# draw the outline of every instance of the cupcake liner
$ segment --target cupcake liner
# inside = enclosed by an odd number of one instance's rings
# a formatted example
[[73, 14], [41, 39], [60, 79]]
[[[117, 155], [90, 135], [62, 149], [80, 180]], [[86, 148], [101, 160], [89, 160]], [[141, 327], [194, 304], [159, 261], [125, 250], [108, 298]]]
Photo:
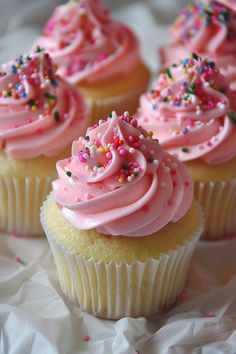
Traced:
[[108, 97], [100, 99], [92, 99], [88, 97], [84, 97], [86, 102], [89, 115], [89, 125], [93, 124], [99, 120], [105, 117], [114, 110], [115, 110], [118, 115], [122, 114], [125, 111], [129, 111], [130, 114], [134, 114], [138, 108], [140, 95], [145, 91], [145, 87], [134, 91], [119, 95], [115, 96]]
[[44, 177], [16, 177], [0, 176], [0, 230], [9, 233], [13, 233], [20, 236], [30, 237], [31, 236], [43, 236], [44, 234], [40, 221], [40, 207], [51, 189], [52, 178], [48, 176]]
[[236, 231], [236, 216], [235, 212], [236, 204], [236, 180], [225, 181], [215, 182], [211, 181], [207, 182], [195, 182], [195, 197], [200, 203], [204, 209], [206, 221], [205, 228], [202, 238], [208, 240], [215, 240], [225, 238], [230, 236], [230, 234]]
[[181, 245], [174, 250], [162, 254], [158, 260], [150, 258], [145, 262], [135, 260], [130, 264], [123, 262], [119, 264], [112, 262], [108, 264], [101, 260], [96, 262], [93, 258], [89, 259], [74, 254], [56, 241], [53, 235], [47, 226], [45, 211], [48, 202], [47, 200], [41, 210], [41, 221], [52, 250], [59, 276], [60, 283], [63, 291], [70, 300], [81, 307], [82, 309], [99, 317], [111, 319], [117, 319], [127, 316], [137, 317], [142, 316], [149, 317], [156, 314], [172, 304], [178, 297], [184, 286], [190, 260], [196, 243], [203, 229], [203, 216], [201, 213], [201, 221], [192, 236]]

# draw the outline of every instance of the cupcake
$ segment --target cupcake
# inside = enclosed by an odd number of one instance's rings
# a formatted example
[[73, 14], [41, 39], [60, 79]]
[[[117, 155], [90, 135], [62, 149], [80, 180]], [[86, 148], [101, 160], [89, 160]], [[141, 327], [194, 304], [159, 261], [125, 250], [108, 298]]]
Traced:
[[149, 71], [140, 58], [138, 40], [132, 31], [124, 25], [111, 19], [108, 11], [100, 0], [83, 0], [79, 1], [71, 1], [56, 8], [51, 17], [45, 26], [42, 36], [36, 40], [35, 47], [39, 46], [45, 48], [50, 54], [58, 67], [58, 73], [69, 82], [79, 88], [86, 100], [91, 119], [96, 121], [98, 117], [102, 117], [109, 113], [115, 106], [118, 113], [122, 113], [125, 107], [134, 113], [136, 111], [140, 94], [145, 91], [150, 76]]
[[158, 78], [152, 90], [141, 97], [137, 118], [141, 126], [154, 132], [154, 137], [158, 136], [163, 148], [170, 153], [175, 154], [177, 158], [185, 162], [191, 174], [195, 184], [195, 196], [203, 206], [206, 214], [206, 226], [204, 237], [210, 239], [218, 239], [226, 236], [236, 231], [235, 207], [236, 203], [236, 95], [229, 87], [228, 82], [216, 67], [214, 62], [192, 54], [191, 57], [185, 58], [177, 65], [167, 68]]
[[15, 60], [2, 65], [0, 73], [0, 206], [0, 231], [28, 236], [42, 236], [43, 232], [39, 218], [39, 211], [43, 201], [51, 188], [51, 182], [56, 176], [55, 162], [68, 154], [68, 147], [72, 141], [85, 132], [86, 122], [85, 108], [82, 97], [75, 89], [55, 75], [55, 71], [48, 53], [39, 52], [20, 56]]
[[200, 209], [193, 200], [193, 184], [185, 166], [173, 156], [163, 152], [159, 142], [153, 139], [152, 135], [137, 125], [137, 121], [125, 113], [118, 118], [114, 112], [111, 117], [101, 121], [93, 127], [88, 129], [86, 135], [72, 144], [72, 156], [57, 163], [58, 179], [53, 182], [53, 191], [43, 205], [41, 212], [41, 222], [50, 243], [58, 271], [60, 282], [64, 293], [84, 310], [103, 318], [116, 319], [126, 316], [152, 316], [171, 305], [178, 297], [183, 287], [189, 263], [195, 244], [199, 237], [203, 227]]
[[170, 43], [160, 49], [162, 67], [167, 67], [181, 59], [187, 56], [192, 52], [202, 56], [205, 56], [215, 61], [221, 71], [231, 83], [231, 88], [236, 91], [236, 7], [234, 1], [221, 0], [223, 1], [197, 1], [182, 10], [170, 30]]

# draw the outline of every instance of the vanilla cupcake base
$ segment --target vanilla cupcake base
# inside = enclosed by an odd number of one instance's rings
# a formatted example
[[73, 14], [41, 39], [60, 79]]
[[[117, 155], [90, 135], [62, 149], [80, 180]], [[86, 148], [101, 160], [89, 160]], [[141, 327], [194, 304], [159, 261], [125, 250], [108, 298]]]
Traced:
[[18, 159], [10, 156], [1, 151], [0, 152], [0, 231], [26, 237], [40, 237], [45, 235], [40, 222], [40, 208], [51, 189], [53, 179], [56, 179], [56, 169], [55, 167], [56, 161], [64, 158], [68, 155], [69, 149], [56, 156], [48, 157], [42, 156], [30, 159]]
[[229, 237], [232, 233], [236, 233], [236, 219], [235, 215], [236, 201], [236, 158], [235, 158], [223, 164], [213, 165], [208, 165], [201, 161], [190, 161], [186, 163], [186, 165], [194, 181], [194, 192], [196, 200], [202, 205], [206, 219], [205, 229], [201, 237], [206, 240], [218, 240]]
[[[56, 264], [62, 289], [69, 299], [78, 305], [84, 310], [102, 318], [117, 319], [127, 316], [137, 317], [142, 316], [149, 317], [155, 315], [171, 305], [178, 297], [183, 288], [190, 260], [196, 243], [203, 229], [203, 217], [198, 207], [193, 205], [189, 214], [184, 217], [186, 222], [188, 218], [196, 223], [192, 229], [192, 233], [174, 246], [174, 242], [176, 243], [173, 225], [167, 225], [160, 233], [160, 243], [166, 251], [149, 249], [147, 245], [155, 239], [158, 245], [158, 234], [140, 238], [115, 237], [98, 234], [95, 230], [90, 230], [86, 236], [83, 231], [81, 239], [77, 239], [80, 244], [81, 252], [76, 249], [76, 235], [80, 238], [79, 234], [80, 230], [75, 229], [64, 220], [52, 197], [49, 197], [42, 207], [41, 214], [41, 221], [52, 250]], [[146, 257], [147, 254], [154, 252], [158, 255], [156, 259], [152, 257]], [[179, 221], [179, 230], [183, 230], [184, 222]], [[168, 234], [171, 239], [168, 250]], [[134, 255], [130, 255], [132, 248], [134, 248]], [[146, 259], [141, 260], [145, 253]], [[88, 257], [88, 255], [94, 253], [94, 256]], [[114, 248], [118, 250], [115, 255]], [[111, 248], [107, 248], [110, 242]], [[63, 234], [66, 229], [67, 235]], [[98, 251], [100, 247], [103, 252]], [[190, 216], [195, 213], [195, 217]], [[145, 242], [149, 238], [148, 244]], [[98, 239], [95, 241], [96, 234]]]

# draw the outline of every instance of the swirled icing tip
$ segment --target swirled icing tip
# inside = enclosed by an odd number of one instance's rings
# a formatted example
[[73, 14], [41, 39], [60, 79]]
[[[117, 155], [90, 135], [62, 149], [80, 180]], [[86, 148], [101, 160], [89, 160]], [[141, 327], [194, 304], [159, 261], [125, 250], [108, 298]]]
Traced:
[[86, 135], [73, 143], [72, 150], [72, 156], [67, 159], [57, 163], [57, 170], [60, 178], [53, 182], [53, 191], [56, 201], [64, 216], [71, 224], [80, 229], [90, 229], [95, 228], [99, 232], [112, 235], [135, 236], [145, 236], [157, 231], [171, 221], [176, 221], [186, 213], [192, 201], [193, 193], [193, 184], [185, 167], [175, 157], [164, 153], [157, 139], [153, 138], [152, 132], [148, 132], [138, 125], [138, 121], [126, 112], [119, 116], [113, 111], [106, 119], [102, 119], [92, 127], [88, 128]]
[[[45, 106], [45, 111], [50, 112], [55, 105], [57, 98], [51, 91], [54, 91], [58, 84], [55, 68], [48, 53], [45, 53], [43, 49], [38, 47], [38, 49], [33, 53], [21, 55], [8, 63], [2, 65], [2, 69], [0, 72], [0, 104], [5, 105], [25, 103], [27, 109], [31, 111], [37, 111], [40, 107]], [[37, 97], [32, 98], [32, 89], [36, 95], [37, 91]], [[55, 112], [55, 119], [59, 118]]]
[[71, 1], [56, 8], [46, 24], [43, 33], [35, 42], [34, 47], [38, 45], [45, 47], [52, 57], [58, 68], [58, 73], [73, 84], [86, 80], [89, 82], [103, 81], [122, 73], [128, 73], [137, 63], [139, 59], [138, 44], [137, 38], [129, 28], [122, 24], [111, 19], [109, 11], [103, 4], [101, 0], [83, 0], [79, 1]]
[[[223, 5], [234, 11], [236, 11], [236, 0], [217, 0], [218, 3]], [[208, 0], [204, 0], [204, 2], [208, 3], [210, 1]]]
[[218, 69], [214, 61], [201, 57], [193, 52], [191, 55], [183, 59], [162, 71], [159, 76], [152, 90], [146, 94], [142, 95], [140, 102], [140, 108], [137, 117], [139, 122], [144, 128], [148, 128], [154, 131], [154, 134], [158, 136], [163, 147], [169, 152], [174, 154], [183, 161], [193, 160], [199, 158], [209, 164], [214, 164], [226, 162], [235, 157], [236, 117], [236, 97], [234, 92], [230, 88], [227, 80]]
[[38, 47], [36, 51], [28, 54], [24, 54], [9, 62], [2, 65], [0, 72], [0, 148], [4, 148], [5, 152], [10, 155], [19, 158], [30, 158], [41, 155], [56, 155], [60, 152], [80, 134], [84, 131], [86, 122], [85, 115], [85, 108], [82, 96], [56, 74], [55, 67], [48, 53], [45, 53], [43, 49]]
[[[188, 57], [180, 60], [178, 64], [174, 64], [161, 72], [153, 89], [150, 94], [153, 110], [158, 110], [158, 104], [161, 104], [163, 109], [170, 107], [175, 108], [176, 112], [185, 110], [187, 115], [187, 113], [191, 107], [195, 107], [195, 113], [191, 112], [191, 118], [198, 119], [203, 111], [212, 111], [215, 109], [220, 109], [223, 111], [227, 109], [229, 104], [227, 98], [224, 94], [229, 91], [229, 86], [227, 81], [217, 68], [214, 61], [199, 56], [195, 53], [193, 53]], [[210, 91], [211, 89], [219, 93], [216, 95]]]
[[[226, 4], [221, 4], [220, 1], [197, 1], [182, 10], [171, 27], [170, 31], [172, 36], [173, 42], [176, 42], [177, 39], [179, 43], [185, 44], [190, 41], [193, 41], [194, 37], [197, 37], [199, 32], [202, 28], [203, 23], [206, 28], [211, 28], [217, 32], [216, 28], [224, 27], [228, 32], [228, 30], [232, 32], [233, 28], [230, 20], [232, 14], [231, 13], [230, 8], [223, 6]], [[203, 42], [202, 45], [206, 45]]]

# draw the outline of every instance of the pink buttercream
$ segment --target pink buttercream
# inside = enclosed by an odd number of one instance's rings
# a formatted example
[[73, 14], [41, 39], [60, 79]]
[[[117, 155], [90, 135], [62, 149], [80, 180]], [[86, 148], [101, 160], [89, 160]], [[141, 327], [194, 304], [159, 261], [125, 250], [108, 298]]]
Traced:
[[170, 65], [193, 52], [203, 56], [206, 56], [215, 61], [222, 73], [227, 77], [231, 84], [232, 89], [236, 90], [236, 19], [235, 6], [235, 2], [223, 0], [218, 2], [212, 1], [196, 1], [195, 4], [189, 6], [181, 11], [180, 14], [171, 28], [170, 33], [170, 44], [160, 49], [161, 60], [163, 67]]
[[185, 166], [173, 156], [163, 152], [159, 142], [153, 139], [151, 134], [139, 127], [136, 120], [129, 116], [127, 112], [118, 118], [113, 111], [112, 117], [101, 121], [92, 128], [87, 129], [87, 136], [73, 143], [71, 158], [57, 162], [59, 179], [53, 182], [53, 192], [56, 200], [65, 218], [75, 227], [81, 229], [91, 229], [96, 228], [97, 231], [105, 234], [131, 236], [147, 236], [159, 230], [170, 222], [177, 222], [189, 209], [193, 196], [193, 184]]
[[4, 149], [6, 153], [14, 157], [21, 158], [32, 158], [41, 155], [49, 156], [59, 154], [68, 145], [85, 131], [86, 124], [85, 109], [84, 103], [81, 95], [77, 92], [68, 84], [55, 75], [55, 71], [49, 55], [40, 52], [21, 56], [15, 60], [2, 65], [2, 71], [0, 71], [0, 149]]
[[152, 91], [141, 96], [140, 107], [137, 117], [139, 124], [145, 128], [154, 132], [154, 136], [158, 136], [160, 142], [165, 150], [176, 155], [180, 160], [185, 161], [196, 159], [200, 159], [209, 164], [215, 164], [227, 162], [236, 156], [236, 97], [235, 92], [231, 91], [226, 80], [220, 73], [216, 67], [214, 62], [203, 59], [193, 54], [193, 58], [189, 58], [183, 59], [179, 65], [170, 68], [160, 75]]
[[104, 7], [101, 0], [81, 0], [79, 1], [71, 1], [66, 4], [57, 7], [49, 20], [45, 26], [43, 35], [37, 39], [35, 46], [39, 46], [45, 48], [50, 54], [55, 62], [58, 66], [58, 73], [69, 81], [74, 84], [83, 81], [83, 82], [94, 83], [106, 80], [116, 75], [125, 74], [134, 68], [139, 59], [138, 44], [136, 37], [131, 30], [122, 24], [111, 20], [108, 10]]

